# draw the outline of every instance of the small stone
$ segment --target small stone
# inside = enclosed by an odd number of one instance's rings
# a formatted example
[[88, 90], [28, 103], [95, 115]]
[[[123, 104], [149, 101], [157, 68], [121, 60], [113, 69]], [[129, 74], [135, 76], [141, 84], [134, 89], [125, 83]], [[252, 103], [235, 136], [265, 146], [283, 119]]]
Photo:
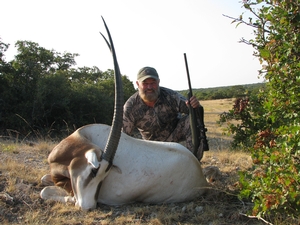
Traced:
[[203, 207], [201, 206], [197, 206], [195, 209], [196, 213], [197, 211], [198, 213], [203, 211]]

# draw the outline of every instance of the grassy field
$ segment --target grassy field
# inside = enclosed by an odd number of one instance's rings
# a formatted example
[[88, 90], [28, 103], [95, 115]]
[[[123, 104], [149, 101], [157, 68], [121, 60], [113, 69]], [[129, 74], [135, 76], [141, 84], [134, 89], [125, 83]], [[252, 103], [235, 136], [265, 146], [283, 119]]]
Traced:
[[[211, 150], [205, 153], [201, 163], [203, 170], [212, 169], [213, 173], [206, 175], [210, 185], [205, 195], [190, 202], [171, 204], [148, 205], [139, 203], [119, 206], [98, 205], [97, 209], [88, 212], [84, 212], [78, 209], [72, 204], [63, 204], [52, 201], [45, 201], [40, 198], [39, 194], [43, 187], [40, 182], [40, 178], [49, 171], [47, 156], [56, 143], [44, 141], [15, 143], [8, 140], [0, 140], [0, 224], [72, 224], [76, 225], [85, 224], [147, 224], [158, 225], [169, 224], [173, 225], [188, 224], [205, 224], [214, 225], [237, 224], [266, 224], [261, 220], [245, 216], [251, 208], [251, 203], [237, 199], [238, 187], [238, 171], [250, 169], [252, 163], [250, 155], [241, 151], [235, 152], [229, 150], [230, 138], [222, 135], [222, 127], [217, 126], [218, 114], [232, 108], [233, 100], [225, 100], [205, 101], [201, 102], [205, 110], [205, 123], [208, 129], [207, 135], [209, 140]], [[281, 221], [276, 224], [293, 224], [293, 220]]]
[[233, 99], [222, 99], [220, 100], [212, 100], [202, 101], [201, 104], [204, 108], [205, 116], [204, 114], [204, 119], [205, 125], [208, 130], [207, 135], [208, 136], [211, 150], [228, 150], [230, 146], [231, 137], [223, 135], [222, 135], [224, 127], [224, 126], [220, 127], [217, 123], [220, 114], [227, 111], [232, 108], [233, 104]]

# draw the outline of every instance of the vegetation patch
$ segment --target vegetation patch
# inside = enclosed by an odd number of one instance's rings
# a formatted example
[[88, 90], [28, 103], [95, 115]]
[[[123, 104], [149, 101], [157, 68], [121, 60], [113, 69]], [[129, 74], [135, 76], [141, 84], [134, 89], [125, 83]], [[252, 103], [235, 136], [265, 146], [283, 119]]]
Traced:
[[[203, 168], [218, 168], [211, 174], [207, 174], [207, 178], [210, 184], [206, 194], [192, 201], [173, 204], [162, 204], [156, 205], [135, 203], [121, 206], [110, 206], [101, 204], [94, 210], [86, 212], [80, 210], [70, 203], [65, 204], [59, 203], [49, 200], [46, 201], [40, 198], [39, 194], [43, 187], [40, 182], [40, 178], [49, 172], [49, 166], [46, 159], [49, 153], [56, 143], [49, 141], [39, 140], [41, 141], [22, 143], [17, 144], [13, 142], [1, 141], [0, 162], [0, 224], [107, 224], [187, 224], [254, 224], [261, 225], [266, 223], [256, 218], [250, 218], [247, 216], [254, 204], [249, 201], [243, 201], [238, 198], [239, 188], [239, 171], [247, 171], [252, 165], [252, 161], [249, 153], [240, 151], [231, 151], [227, 145], [222, 146], [222, 141], [217, 141], [218, 145], [211, 144], [211, 150], [205, 153], [201, 162]], [[206, 122], [211, 124], [212, 131], [208, 136], [209, 140], [213, 138], [217, 139], [221, 137], [222, 129], [215, 121], [215, 117], [207, 117]], [[202, 101], [206, 108], [216, 109], [218, 104], [226, 102], [229, 108], [233, 105], [231, 100], [217, 100], [208, 102]], [[15, 146], [19, 153], [13, 153], [3, 150], [3, 147], [11, 145]], [[298, 224], [292, 218], [285, 221], [277, 219], [278, 223], [283, 224]], [[218, 113], [214, 114], [217, 118]]]

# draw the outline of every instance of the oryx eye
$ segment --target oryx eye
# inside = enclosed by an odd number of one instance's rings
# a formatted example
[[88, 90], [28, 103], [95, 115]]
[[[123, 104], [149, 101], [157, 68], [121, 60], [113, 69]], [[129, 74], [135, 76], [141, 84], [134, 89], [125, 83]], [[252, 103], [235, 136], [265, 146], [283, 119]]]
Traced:
[[91, 176], [94, 178], [96, 175], [99, 169], [99, 167], [97, 168], [93, 168], [91, 171]]

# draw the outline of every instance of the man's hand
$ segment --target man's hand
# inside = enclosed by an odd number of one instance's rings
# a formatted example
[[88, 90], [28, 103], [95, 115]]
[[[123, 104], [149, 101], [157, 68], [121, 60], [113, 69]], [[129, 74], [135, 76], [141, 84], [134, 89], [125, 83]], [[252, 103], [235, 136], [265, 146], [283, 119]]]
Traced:
[[194, 96], [192, 96], [189, 101], [186, 101], [187, 106], [189, 106], [189, 102], [190, 104], [193, 108], [197, 108], [201, 105], [200, 104], [196, 97]]

